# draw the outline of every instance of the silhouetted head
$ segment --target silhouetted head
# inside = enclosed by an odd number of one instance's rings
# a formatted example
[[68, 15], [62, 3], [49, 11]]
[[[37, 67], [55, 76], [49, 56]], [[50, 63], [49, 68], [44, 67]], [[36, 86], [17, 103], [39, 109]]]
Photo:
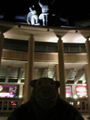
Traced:
[[59, 81], [54, 81], [53, 79], [49, 78], [39, 78], [41, 79], [33, 80], [31, 81], [30, 84], [33, 88], [32, 95], [36, 100], [37, 102], [42, 108], [49, 109], [53, 107], [54, 107], [54, 106], [56, 103], [58, 96], [58, 87], [60, 87], [60, 85]]

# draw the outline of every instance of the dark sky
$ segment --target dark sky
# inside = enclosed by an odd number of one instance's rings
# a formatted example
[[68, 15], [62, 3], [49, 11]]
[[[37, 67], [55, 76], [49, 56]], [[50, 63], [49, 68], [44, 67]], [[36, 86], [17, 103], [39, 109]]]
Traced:
[[[55, 13], [61, 16], [62, 17], [66, 17], [70, 19], [71, 20], [77, 20], [81, 19], [81, 20], [85, 19], [89, 19], [90, 17], [90, 0], [55, 0], [54, 4], [52, 5], [50, 5], [50, 2], [51, 4], [52, 0], [42, 0], [40, 1], [44, 4], [49, 4], [49, 5], [50, 7], [50, 11], [51, 13]], [[38, 12], [40, 11], [40, 7], [38, 5], [38, 0], [11, 0], [13, 1], [9, 0], [2, 0], [2, 1], [0, 0], [0, 15], [1, 13], [4, 14], [9, 17], [13, 17], [16, 14], [27, 14], [29, 11], [29, 7], [33, 4], [35, 5]]]

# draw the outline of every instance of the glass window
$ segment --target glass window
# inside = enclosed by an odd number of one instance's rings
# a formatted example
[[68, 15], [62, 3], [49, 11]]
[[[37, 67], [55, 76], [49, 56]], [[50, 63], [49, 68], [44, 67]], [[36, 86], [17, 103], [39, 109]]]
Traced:
[[85, 102], [82, 102], [82, 109], [85, 110]]
[[82, 54], [84, 52], [86, 52], [86, 50], [85, 46], [81, 46], [81, 50]]
[[66, 53], [69, 52], [68, 46], [65, 46], [64, 49], [65, 54]]
[[79, 46], [70, 46], [70, 52], [72, 53], [79, 52]]
[[81, 108], [81, 104], [79, 100], [77, 103], [77, 109], [80, 110]]
[[48, 52], [57, 52], [57, 47], [55, 46], [48, 46]]

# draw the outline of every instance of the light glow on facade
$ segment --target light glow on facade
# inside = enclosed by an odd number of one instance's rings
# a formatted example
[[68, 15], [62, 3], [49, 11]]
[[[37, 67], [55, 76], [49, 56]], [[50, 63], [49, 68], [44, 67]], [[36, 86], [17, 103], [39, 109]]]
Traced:
[[76, 92], [79, 97], [87, 97], [87, 90], [86, 86], [76, 86]]
[[69, 42], [67, 43], [85, 43], [86, 39], [80, 32], [76, 33], [75, 34], [75, 30], [70, 30], [69, 32], [65, 34], [62, 38], [63, 42], [65, 43]]

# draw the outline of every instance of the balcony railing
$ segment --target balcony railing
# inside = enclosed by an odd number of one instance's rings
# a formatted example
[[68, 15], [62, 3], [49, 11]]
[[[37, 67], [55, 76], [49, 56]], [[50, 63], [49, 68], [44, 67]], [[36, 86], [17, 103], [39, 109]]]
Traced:
[[[9, 98], [11, 99], [0, 99], [0, 114], [7, 114], [8, 113], [9, 114], [19, 106], [22, 104], [23, 104], [23, 99], [13, 99]], [[84, 113], [88, 113], [88, 105], [87, 98], [83, 99], [75, 99], [77, 100], [70, 98], [68, 98], [67, 101], [69, 103], [75, 107], [77, 109], [78, 109], [79, 112]]]
[[2, 114], [6, 113], [10, 113], [14, 110], [19, 106], [22, 104], [23, 100], [21, 99], [10, 99], [12, 98], [8, 99], [3, 99], [5, 98], [1, 99], [0, 100], [0, 115], [2, 112]]
[[68, 97], [67, 102], [72, 105], [77, 109], [78, 109], [79, 112], [84, 113], [88, 113], [88, 105], [87, 98], [83, 99], [75, 99], [69, 98]]

